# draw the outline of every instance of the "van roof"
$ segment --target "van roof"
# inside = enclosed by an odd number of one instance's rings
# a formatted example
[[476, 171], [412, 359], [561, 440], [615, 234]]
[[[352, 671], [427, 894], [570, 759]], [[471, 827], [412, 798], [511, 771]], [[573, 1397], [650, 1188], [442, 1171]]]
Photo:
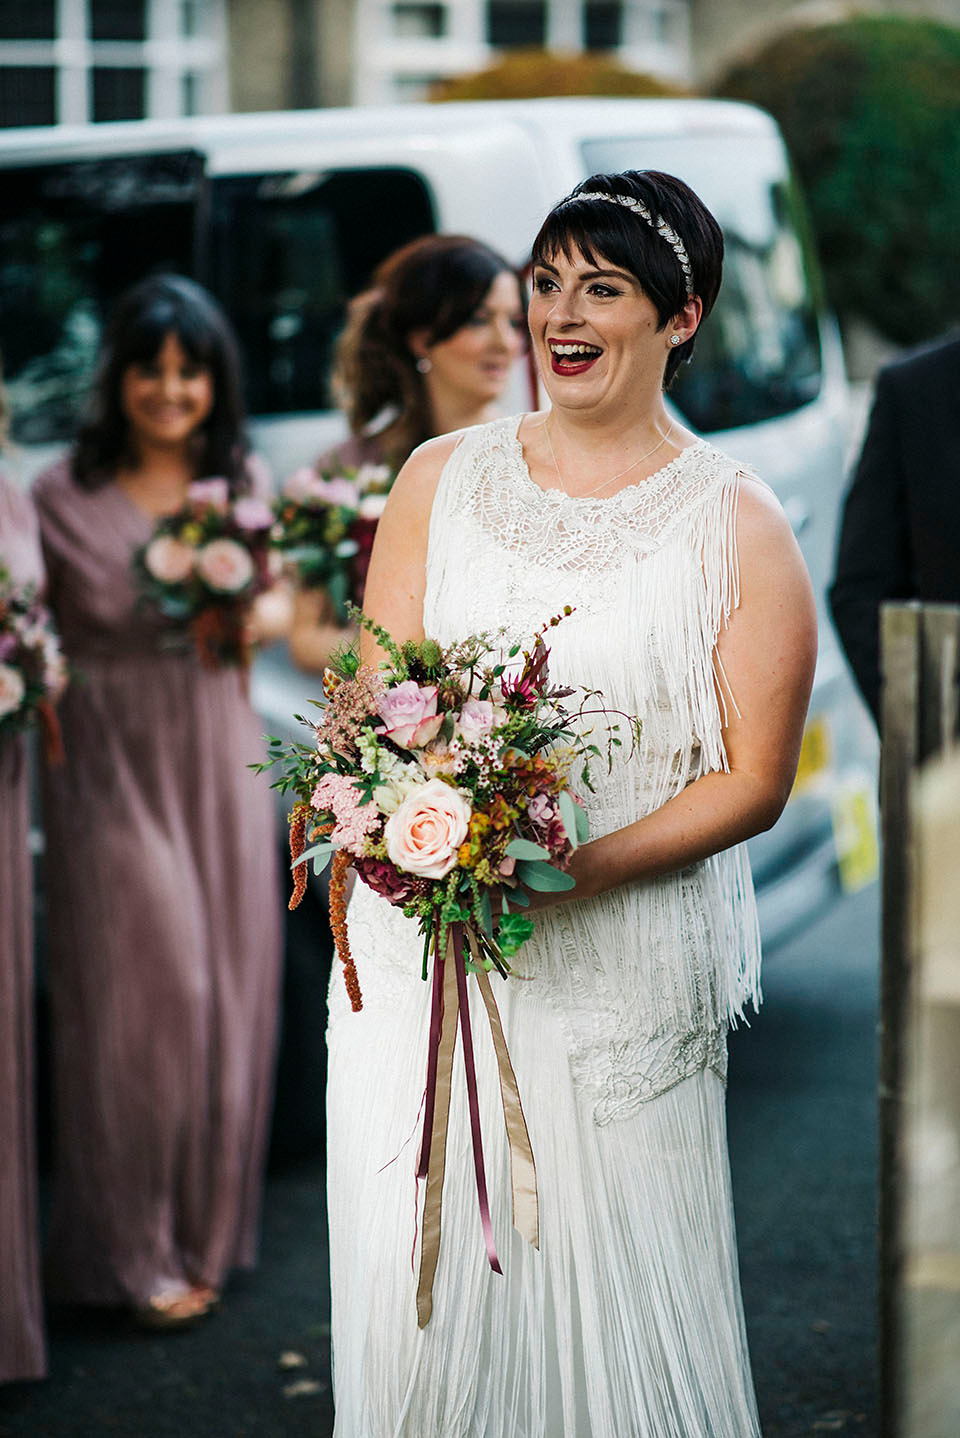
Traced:
[[602, 134], [658, 135], [702, 133], [753, 134], [774, 132], [774, 121], [762, 111], [740, 102], [693, 98], [619, 98], [571, 97], [554, 99], [428, 103], [210, 115], [168, 120], [148, 120], [67, 126], [26, 127], [0, 132], [0, 161], [7, 165], [29, 164], [57, 158], [89, 158], [177, 149], [197, 149], [210, 157], [221, 172], [229, 166], [231, 153], [241, 154], [248, 146], [308, 140], [417, 139], [428, 142], [489, 127], [510, 125], [552, 141]]

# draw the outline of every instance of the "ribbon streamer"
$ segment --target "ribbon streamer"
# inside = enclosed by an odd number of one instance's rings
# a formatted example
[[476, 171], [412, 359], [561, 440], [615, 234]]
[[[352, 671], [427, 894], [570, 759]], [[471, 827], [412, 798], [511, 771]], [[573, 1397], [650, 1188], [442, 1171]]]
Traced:
[[514, 1073], [488, 974], [480, 965], [475, 941], [462, 923], [450, 927], [446, 955], [435, 948], [423, 1135], [417, 1171], [418, 1178], [426, 1178], [417, 1304], [418, 1326], [424, 1328], [432, 1316], [432, 1290], [439, 1253], [442, 1199], [454, 1051], [458, 1026], [462, 1037], [478, 1202], [488, 1259], [492, 1270], [502, 1274], [494, 1240], [486, 1185], [479, 1106], [467, 986], [465, 943], [469, 943], [496, 1053], [504, 1118], [509, 1146], [514, 1227], [535, 1247], [539, 1248], [539, 1222], [535, 1164]]

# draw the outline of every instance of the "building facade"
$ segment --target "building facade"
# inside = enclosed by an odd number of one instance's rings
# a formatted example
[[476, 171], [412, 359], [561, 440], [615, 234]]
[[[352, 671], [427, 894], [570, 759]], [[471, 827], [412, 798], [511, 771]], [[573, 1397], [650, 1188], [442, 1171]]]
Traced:
[[423, 98], [433, 84], [450, 76], [479, 70], [494, 62], [500, 51], [515, 48], [543, 48], [559, 52], [607, 51], [627, 67], [684, 82], [690, 78], [689, 0], [356, 0], [354, 34], [354, 102], [364, 104]]
[[228, 107], [227, 52], [227, 0], [4, 0], [0, 5], [0, 125], [67, 124], [152, 117], [164, 118], [222, 110]]

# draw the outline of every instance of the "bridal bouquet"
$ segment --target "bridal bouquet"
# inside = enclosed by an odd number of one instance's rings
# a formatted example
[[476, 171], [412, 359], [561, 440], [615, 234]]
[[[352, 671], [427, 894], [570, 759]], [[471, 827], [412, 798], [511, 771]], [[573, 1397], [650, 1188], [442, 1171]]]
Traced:
[[[503, 635], [480, 634], [443, 647], [432, 639], [398, 645], [386, 631], [352, 609], [389, 658], [377, 669], [361, 666], [354, 650], [343, 651], [323, 678], [326, 699], [311, 748], [270, 739], [268, 761], [285, 765], [278, 786], [297, 795], [291, 818], [291, 849], [296, 877], [292, 908], [305, 891], [307, 862], [319, 872], [332, 860], [330, 917], [353, 1008], [363, 1007], [358, 977], [349, 949], [344, 898], [345, 872], [352, 864], [361, 880], [418, 923], [423, 939], [422, 978], [433, 958], [432, 1005], [423, 1134], [418, 1172], [427, 1182], [417, 1307], [421, 1327], [429, 1320], [437, 1251], [450, 1074], [458, 1022], [462, 1036], [480, 1212], [490, 1266], [500, 1273], [487, 1203], [466, 979], [476, 975], [496, 1051], [511, 1160], [515, 1227], [537, 1246], [538, 1214], [533, 1156], [489, 975], [510, 973], [510, 960], [534, 931], [527, 890], [562, 891], [574, 887], [565, 865], [587, 833], [587, 817], [571, 786], [573, 771], [590, 788], [589, 762], [601, 754], [583, 723], [595, 694], [585, 693], [575, 710], [564, 704], [575, 691], [550, 685], [546, 635], [571, 609], [542, 625], [526, 649], [517, 643], [504, 649]], [[608, 745], [620, 743], [608, 721]]]
[[66, 683], [67, 668], [50, 613], [37, 597], [34, 586], [17, 586], [5, 566], [0, 562], [0, 737], [24, 728], [35, 719], [39, 720], [44, 730], [49, 752], [59, 751], [59, 734], [52, 702]]
[[183, 508], [159, 520], [150, 541], [135, 554], [134, 563], [142, 598], [159, 613], [188, 633], [202, 662], [209, 667], [249, 664], [247, 629], [251, 602], [273, 583], [269, 540], [274, 517], [268, 504], [252, 496], [231, 497], [226, 478], [209, 478], [191, 484]]
[[387, 465], [366, 464], [334, 474], [303, 467], [288, 478], [275, 507], [274, 543], [294, 569], [302, 583], [310, 587], [323, 586], [330, 593], [337, 615], [344, 617], [348, 601], [361, 606], [376, 527], [395, 475]]

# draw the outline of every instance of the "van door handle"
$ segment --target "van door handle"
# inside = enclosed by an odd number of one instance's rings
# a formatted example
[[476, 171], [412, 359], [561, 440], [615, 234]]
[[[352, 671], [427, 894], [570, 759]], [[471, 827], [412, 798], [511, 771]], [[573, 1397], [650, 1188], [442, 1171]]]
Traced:
[[788, 497], [784, 502], [783, 507], [794, 534], [799, 537], [809, 525], [812, 517], [810, 506], [802, 496], [796, 494]]

